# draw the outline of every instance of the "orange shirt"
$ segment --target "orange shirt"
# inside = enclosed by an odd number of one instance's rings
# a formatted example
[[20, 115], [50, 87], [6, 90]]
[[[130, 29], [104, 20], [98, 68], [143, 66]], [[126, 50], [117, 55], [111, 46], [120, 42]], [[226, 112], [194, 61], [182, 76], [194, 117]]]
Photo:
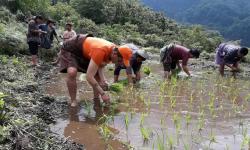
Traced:
[[90, 60], [91, 58], [99, 67], [103, 62], [108, 63], [110, 62], [110, 56], [112, 52], [112, 50], [115, 46], [116, 45], [112, 43], [103, 39], [98, 38], [94, 37], [88, 37], [83, 43], [83, 53], [84, 57]]

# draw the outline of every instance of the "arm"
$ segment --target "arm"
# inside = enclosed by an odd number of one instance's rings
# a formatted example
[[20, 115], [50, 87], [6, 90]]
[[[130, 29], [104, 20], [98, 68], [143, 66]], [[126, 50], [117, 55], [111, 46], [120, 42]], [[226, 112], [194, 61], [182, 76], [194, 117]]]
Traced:
[[99, 68], [97, 64], [91, 59], [90, 64], [89, 64], [87, 72], [86, 77], [87, 80], [94, 90], [96, 90], [99, 94], [103, 96], [104, 94], [105, 96], [105, 93], [98, 83], [94, 77], [96, 74]]
[[59, 42], [58, 36], [54, 28], [53, 29], [53, 34], [57, 40], [58, 44]]
[[98, 70], [99, 78], [100, 76], [101, 83], [106, 84], [106, 78], [105, 77], [103, 69], [104, 71], [104, 67], [100, 67]]
[[191, 75], [187, 66], [188, 65], [182, 65], [183, 70], [190, 78]]
[[181, 70], [182, 68], [180, 63], [179, 60], [178, 60], [176, 64], [177, 64], [178, 69]]
[[133, 83], [132, 74], [132, 70], [131, 66], [127, 66], [129, 67], [126, 67], [126, 71], [127, 75], [128, 83], [131, 84]]
[[141, 77], [140, 72], [139, 70], [136, 74], [136, 81], [140, 81]]

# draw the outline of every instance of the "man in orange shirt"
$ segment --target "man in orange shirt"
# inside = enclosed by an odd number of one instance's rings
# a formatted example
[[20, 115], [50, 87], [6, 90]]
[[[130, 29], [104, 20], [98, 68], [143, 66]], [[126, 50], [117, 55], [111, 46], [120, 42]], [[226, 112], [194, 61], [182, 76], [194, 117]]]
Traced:
[[109, 95], [106, 94], [101, 86], [106, 84], [105, 77], [103, 71], [104, 67], [110, 62], [115, 63], [122, 60], [126, 66], [129, 66], [129, 61], [132, 55], [132, 50], [128, 48], [126, 49], [123, 48], [121, 49], [114, 44], [110, 42], [103, 39], [92, 37], [92, 35], [84, 35], [80, 34], [64, 42], [61, 50], [60, 61], [60, 72], [66, 73], [68, 74], [67, 81], [67, 85], [69, 93], [71, 100], [71, 106], [73, 107], [77, 106], [76, 95], [77, 91], [77, 87], [76, 80], [77, 72], [81, 72], [86, 73], [86, 78], [90, 85], [92, 86], [94, 94], [94, 102], [96, 107], [100, 107], [100, 100], [99, 95], [105, 103], [109, 103], [110, 99]]

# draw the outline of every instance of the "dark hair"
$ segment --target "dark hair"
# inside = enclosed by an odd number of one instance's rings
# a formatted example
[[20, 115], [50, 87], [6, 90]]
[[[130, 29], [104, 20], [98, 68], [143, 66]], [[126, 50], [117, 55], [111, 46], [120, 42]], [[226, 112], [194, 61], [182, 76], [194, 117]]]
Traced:
[[240, 53], [245, 56], [246, 55], [248, 54], [248, 49], [246, 47], [242, 47], [241, 49], [240, 47]]
[[67, 25], [65, 26], [69, 25], [68, 26], [72, 27], [73, 25], [73, 23], [69, 22], [65, 24]]
[[143, 57], [138, 54], [136, 54], [136, 58], [141, 58], [143, 62], [144, 61], [147, 59]]
[[49, 19], [47, 20], [47, 24], [53, 23], [54, 25], [55, 22], [53, 20]]
[[39, 20], [43, 20], [43, 17], [39, 15], [37, 16], [36, 16], [34, 20], [41, 19]]
[[190, 51], [190, 55], [191, 53], [194, 58], [199, 58], [200, 54], [200, 51], [197, 49], [191, 49]]
[[121, 52], [120, 54], [119, 49], [120, 48], [117, 47], [113, 48], [113, 51], [117, 53], [118, 57], [122, 57]]

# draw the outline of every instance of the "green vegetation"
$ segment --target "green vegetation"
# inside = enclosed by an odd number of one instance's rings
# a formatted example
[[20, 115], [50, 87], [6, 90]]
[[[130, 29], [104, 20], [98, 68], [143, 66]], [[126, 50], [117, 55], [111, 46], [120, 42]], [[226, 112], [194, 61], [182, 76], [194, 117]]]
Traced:
[[150, 67], [146, 66], [145, 65], [142, 69], [144, 73], [144, 74], [149, 75], [150, 75], [151, 71]]
[[110, 86], [110, 90], [118, 93], [122, 91], [123, 91], [124, 87], [123, 84], [119, 83], [114, 83]]
[[[28, 19], [30, 16], [40, 14], [47, 18], [51, 18], [55, 20], [61, 29], [64, 24], [69, 21], [73, 22], [75, 30], [80, 33], [91, 33], [97, 36], [102, 37], [115, 43], [120, 44], [126, 42], [132, 42], [140, 46], [147, 47], [151, 46], [151, 49], [160, 48], [166, 44], [172, 42], [178, 42], [186, 46], [191, 48], [195, 47], [208, 52], [213, 51], [217, 45], [221, 42], [222, 38], [217, 32], [210, 32], [199, 26], [189, 27], [181, 26], [161, 13], [155, 12], [142, 5], [138, 0], [124, 0], [120, 1], [116, 0], [71, 0], [70, 3], [63, 1], [59, 1], [53, 5], [48, 0], [41, 2], [38, 0], [33, 1], [27, 0], [22, 1], [14, 0], [15, 1], [5, 2], [4, 5], [16, 14], [14, 15], [5, 8], [2, 7], [4, 15], [0, 14], [0, 18], [5, 18], [3, 23], [0, 24], [0, 31], [8, 35], [13, 35], [20, 34], [23, 40], [21, 44], [22, 49], [27, 49], [27, 45], [25, 43], [25, 32], [26, 30], [23, 21]], [[6, 50], [16, 52], [15, 48], [8, 48], [8, 42], [4, 48], [1, 43], [0, 50]], [[11, 23], [11, 28], [17, 28], [20, 33], [12, 29], [8, 29]], [[20, 38], [19, 38], [14, 41], [18, 42]], [[14, 32], [13, 34], [9, 33]]]
[[250, 18], [249, 16], [250, 2], [246, 0], [187, 0], [167, 0], [169, 1], [161, 0], [141, 0], [146, 4], [154, 8], [154, 9], [163, 11], [172, 18], [176, 19], [181, 22], [185, 22], [195, 24], [201, 24], [206, 26], [212, 29], [219, 30], [222, 34], [224, 36], [228, 39], [235, 40], [241, 40], [241, 44], [249, 46], [250, 44], [249, 39], [250, 41], [250, 31], [248, 30], [250, 26]]

